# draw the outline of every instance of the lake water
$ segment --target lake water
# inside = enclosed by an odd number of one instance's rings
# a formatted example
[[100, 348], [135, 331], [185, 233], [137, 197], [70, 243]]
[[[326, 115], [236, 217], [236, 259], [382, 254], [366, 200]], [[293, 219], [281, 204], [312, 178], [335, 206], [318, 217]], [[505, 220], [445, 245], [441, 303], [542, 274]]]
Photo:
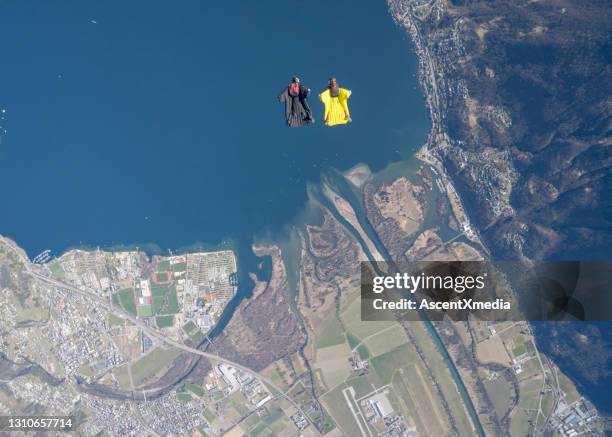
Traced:
[[[153, 1], [103, 2], [75, 0], [60, 2], [4, 2], [0, 8], [0, 109], [5, 109], [0, 124], [0, 184], [4, 188], [0, 233], [14, 238], [31, 256], [49, 247], [57, 255], [70, 246], [87, 245], [105, 247], [154, 242], [163, 249], [176, 249], [202, 241], [215, 244], [229, 237], [236, 241], [243, 261], [253, 235], [277, 233], [301, 211], [306, 200], [306, 182], [319, 180], [322, 167], [345, 169], [363, 161], [376, 171], [390, 162], [406, 158], [424, 141], [430, 123], [415, 75], [417, 67], [409, 40], [387, 14], [385, 2], [298, 2], [245, 2], [239, 6], [225, 2], [186, 1], [179, 3]], [[326, 128], [321, 123], [322, 108], [315, 95], [310, 99], [319, 123], [304, 129], [286, 129], [277, 95], [292, 75], [299, 75], [316, 95], [331, 74], [353, 92], [350, 104], [354, 122], [346, 127]], [[609, 412], [608, 396], [583, 383], [600, 407]], [[571, 364], [560, 362], [562, 369], [582, 381]], [[237, 299], [226, 314], [221, 327], [229, 318]]]
[[[5, 109], [0, 146], [0, 183], [5, 188], [0, 233], [15, 239], [32, 256], [49, 247], [56, 255], [69, 247], [81, 245], [108, 247], [120, 244], [155, 243], [165, 251], [202, 241], [215, 244], [228, 237], [248, 242], [254, 235], [278, 231], [303, 209], [307, 181], [319, 181], [321, 168], [329, 166], [344, 170], [362, 161], [376, 170], [393, 161], [408, 157], [424, 141], [429, 127], [428, 114], [416, 80], [417, 63], [407, 36], [389, 17], [385, 2], [296, 2], [246, 2], [239, 5], [226, 2], [101, 2], [75, 0], [63, 2], [3, 3], [0, 15], [0, 48], [4, 61], [0, 69], [0, 108]], [[314, 91], [311, 102], [318, 123], [304, 129], [285, 128], [282, 108], [275, 98], [293, 74]], [[328, 128], [321, 125], [322, 104], [315, 98], [331, 75], [353, 92], [350, 106], [354, 122], [344, 127]]]

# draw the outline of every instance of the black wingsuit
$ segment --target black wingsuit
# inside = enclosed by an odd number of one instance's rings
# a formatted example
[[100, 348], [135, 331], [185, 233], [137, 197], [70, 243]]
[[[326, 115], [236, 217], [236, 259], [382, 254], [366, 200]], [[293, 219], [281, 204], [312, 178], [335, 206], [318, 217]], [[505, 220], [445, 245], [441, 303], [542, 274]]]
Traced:
[[300, 127], [313, 122], [312, 113], [307, 101], [310, 90], [302, 85], [299, 85], [299, 93], [296, 95], [290, 92], [290, 87], [286, 87], [280, 94], [278, 97], [279, 101], [285, 104], [285, 114], [287, 125], [291, 127]]

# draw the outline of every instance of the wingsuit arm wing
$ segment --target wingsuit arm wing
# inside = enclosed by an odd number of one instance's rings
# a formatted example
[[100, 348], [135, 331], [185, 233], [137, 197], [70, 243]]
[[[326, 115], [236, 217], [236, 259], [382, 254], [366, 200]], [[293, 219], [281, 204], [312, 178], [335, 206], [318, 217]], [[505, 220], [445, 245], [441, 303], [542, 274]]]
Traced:
[[350, 117], [350, 114], [348, 106], [348, 100], [352, 93], [350, 90], [341, 88], [343, 89], [339, 90], [341, 91], [341, 97], [340, 102], [345, 113], [347, 115]]
[[330, 108], [329, 96], [329, 92], [330, 91], [326, 90], [319, 94], [319, 99], [324, 105], [324, 115], [323, 119], [326, 120], [328, 119]]
[[291, 116], [291, 106], [288, 97], [288, 92], [286, 88], [279, 94], [278, 98], [279, 102], [284, 103], [285, 109], [285, 117], [286, 121], [289, 121]]

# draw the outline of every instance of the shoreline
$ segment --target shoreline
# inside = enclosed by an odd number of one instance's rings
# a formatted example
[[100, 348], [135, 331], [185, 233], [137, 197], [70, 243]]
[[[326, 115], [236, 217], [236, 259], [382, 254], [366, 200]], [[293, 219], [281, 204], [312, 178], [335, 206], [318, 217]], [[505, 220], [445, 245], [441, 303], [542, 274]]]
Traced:
[[440, 77], [443, 82], [442, 70], [434, 68], [434, 63], [426, 45], [422, 43], [422, 38], [417, 25], [413, 21], [410, 11], [403, 14], [395, 12], [390, 9], [390, 13], [395, 22], [407, 31], [415, 47], [414, 51], [419, 61], [419, 83], [426, 98], [426, 102], [430, 115], [431, 127], [426, 141], [415, 153], [416, 158], [432, 167], [437, 176], [441, 177], [445, 194], [448, 198], [456, 218], [465, 236], [471, 241], [477, 243], [490, 257], [490, 251], [483, 241], [479, 231], [472, 224], [462, 200], [444, 166], [436, 154], [434, 149], [452, 147], [451, 141], [442, 125], [442, 115], [440, 107], [440, 100], [436, 77]]
[[[419, 83], [426, 99], [432, 125], [426, 141], [415, 154], [416, 158], [431, 166], [432, 170], [442, 181], [444, 192], [450, 202], [453, 213], [458, 221], [463, 233], [467, 238], [481, 247], [487, 258], [491, 258], [491, 250], [485, 243], [478, 228], [473, 226], [463, 202], [438, 154], [440, 150], [447, 150], [455, 146], [447, 133], [443, 121], [443, 109], [440, 102], [439, 81], [441, 90], [446, 88], [443, 68], [439, 68], [435, 63], [435, 58], [430, 53], [427, 45], [423, 43], [423, 38], [415, 20], [425, 20], [436, 6], [435, 1], [425, 6], [431, 8], [422, 16], [417, 16], [417, 6], [412, 5], [408, 11], [400, 11], [397, 4], [389, 4], [389, 11], [396, 24], [402, 27], [408, 34], [414, 46], [414, 52], [419, 62]], [[536, 353], [542, 355], [560, 371], [561, 366], [549, 356], [540, 351], [539, 340], [535, 334], [536, 330], [531, 322], [527, 322], [529, 327], [529, 331], [533, 333]], [[585, 399], [592, 404], [593, 403], [587, 394], [580, 392], [581, 399]], [[572, 383], [576, 386], [576, 381], [572, 379]], [[521, 258], [526, 259], [522, 253]], [[560, 403], [559, 398], [555, 402]], [[569, 378], [565, 373], [565, 377]]]

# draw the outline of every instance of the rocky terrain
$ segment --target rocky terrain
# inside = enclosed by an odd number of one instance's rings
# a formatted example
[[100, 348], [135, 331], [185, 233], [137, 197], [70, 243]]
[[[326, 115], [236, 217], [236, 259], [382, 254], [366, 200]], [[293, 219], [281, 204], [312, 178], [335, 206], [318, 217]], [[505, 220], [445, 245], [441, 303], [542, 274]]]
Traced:
[[411, 32], [421, 59], [423, 84], [429, 97], [434, 127], [427, 149], [442, 162], [467, 206], [469, 215], [478, 227], [495, 257], [564, 258], [607, 257], [612, 236], [612, 210], [610, 201], [612, 152], [610, 134], [612, 107], [608, 92], [612, 84], [609, 35], [612, 15], [608, 2], [599, 0], [580, 2], [553, 0], [537, 1], [419, 1], [397, 0], [389, 3], [396, 20]]
[[[612, 83], [610, 36], [612, 13], [609, 2], [604, 0], [573, 1], [563, 0], [520, 1], [418, 0], [389, 0], [390, 11], [398, 24], [410, 34], [419, 58], [422, 86], [428, 102], [433, 126], [427, 143], [419, 153], [420, 157], [445, 172], [462, 198], [466, 213], [473, 222], [494, 259], [609, 259], [612, 240], [612, 171], [611, 122], [612, 106], [609, 93]], [[574, 369], [580, 388], [591, 391], [601, 382], [609, 379], [610, 323], [574, 325], [544, 324], [538, 329], [544, 351], [563, 367]], [[586, 336], [594, 342], [575, 341]], [[589, 354], [589, 360], [580, 359]]]

